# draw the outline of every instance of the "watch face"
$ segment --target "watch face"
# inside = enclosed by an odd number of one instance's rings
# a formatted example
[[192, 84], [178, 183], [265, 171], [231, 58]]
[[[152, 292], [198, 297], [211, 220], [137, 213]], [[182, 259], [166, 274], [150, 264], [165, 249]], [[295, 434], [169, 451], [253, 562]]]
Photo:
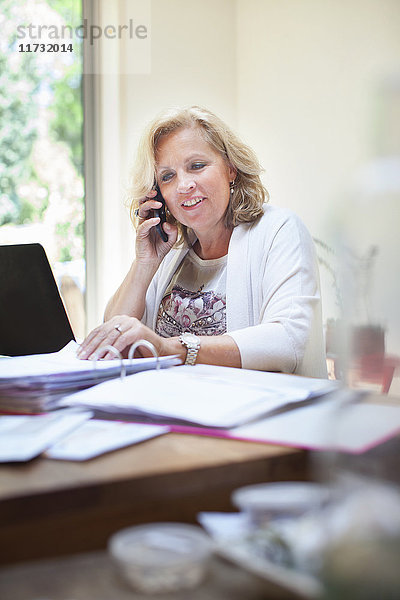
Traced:
[[192, 333], [186, 332], [184, 333], [183, 333], [181, 337], [184, 342], [187, 343], [195, 343], [195, 345], [198, 341], [198, 337]]

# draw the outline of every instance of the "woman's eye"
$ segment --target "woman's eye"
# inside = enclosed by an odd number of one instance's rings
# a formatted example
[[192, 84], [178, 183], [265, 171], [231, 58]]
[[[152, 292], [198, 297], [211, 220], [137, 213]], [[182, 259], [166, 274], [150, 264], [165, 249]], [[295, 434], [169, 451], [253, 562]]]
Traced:
[[161, 177], [161, 181], [165, 182], [170, 180], [173, 174], [171, 173], [164, 173]]
[[202, 168], [205, 167], [205, 163], [199, 162], [197, 162], [192, 164], [192, 169], [197, 170]]

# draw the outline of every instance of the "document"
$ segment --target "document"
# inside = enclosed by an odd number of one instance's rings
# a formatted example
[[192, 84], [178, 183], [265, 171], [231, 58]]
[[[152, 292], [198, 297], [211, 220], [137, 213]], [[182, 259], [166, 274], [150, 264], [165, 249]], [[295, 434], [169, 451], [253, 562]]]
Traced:
[[343, 389], [319, 402], [298, 408], [293, 411], [285, 412], [230, 430], [229, 435], [234, 438], [255, 441], [260, 441], [269, 443], [314, 450], [333, 450], [357, 454], [362, 453], [370, 449], [400, 433], [400, 403], [394, 404], [374, 403], [366, 398], [364, 402], [362, 396], [353, 390]]
[[12, 412], [42, 412], [58, 405], [59, 399], [65, 395], [120, 376], [122, 368], [128, 374], [150, 369], [155, 369], [158, 360], [161, 369], [175, 365], [180, 364], [180, 359], [175, 356], [168, 356], [157, 358], [150, 358], [98, 361], [79, 360], [75, 354], [79, 346], [76, 342], [71, 341], [59, 352], [45, 354], [6, 358], [0, 359], [0, 410]]
[[61, 404], [65, 406], [78, 406], [105, 413], [122, 414], [133, 418], [149, 418], [156, 422], [168, 422], [189, 423], [206, 427], [229, 428], [244, 424], [285, 406], [325, 394], [337, 388], [337, 383], [323, 379], [313, 379], [281, 374], [205, 365], [173, 367], [165, 370], [143, 372], [136, 375], [103, 383], [92, 388], [66, 397]]
[[92, 415], [91, 411], [61, 410], [44, 415], [14, 416], [0, 416], [0, 462], [28, 461], [40, 454], [61, 438], [76, 428], [80, 424], [89, 419]]
[[167, 433], [170, 429], [165, 426], [142, 424], [135, 424], [93, 419], [83, 423], [77, 427], [70, 433], [56, 443], [45, 453], [48, 458], [78, 461], [84, 461], [114, 450], [144, 441], [151, 438]]

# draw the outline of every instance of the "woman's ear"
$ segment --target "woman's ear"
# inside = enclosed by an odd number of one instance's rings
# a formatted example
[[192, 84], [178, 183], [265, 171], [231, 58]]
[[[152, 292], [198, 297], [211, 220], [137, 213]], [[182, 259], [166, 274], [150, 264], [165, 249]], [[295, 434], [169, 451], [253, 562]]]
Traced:
[[229, 181], [235, 181], [237, 174], [237, 169], [230, 164], [229, 165]]

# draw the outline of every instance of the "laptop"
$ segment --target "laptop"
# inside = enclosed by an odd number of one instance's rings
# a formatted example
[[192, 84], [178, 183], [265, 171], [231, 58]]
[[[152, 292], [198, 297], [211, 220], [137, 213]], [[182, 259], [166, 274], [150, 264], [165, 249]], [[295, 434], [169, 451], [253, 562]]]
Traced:
[[67, 343], [75, 338], [44, 249], [39, 243], [32, 244], [0, 245], [0, 355], [15, 356], [54, 352], [64, 347]]

